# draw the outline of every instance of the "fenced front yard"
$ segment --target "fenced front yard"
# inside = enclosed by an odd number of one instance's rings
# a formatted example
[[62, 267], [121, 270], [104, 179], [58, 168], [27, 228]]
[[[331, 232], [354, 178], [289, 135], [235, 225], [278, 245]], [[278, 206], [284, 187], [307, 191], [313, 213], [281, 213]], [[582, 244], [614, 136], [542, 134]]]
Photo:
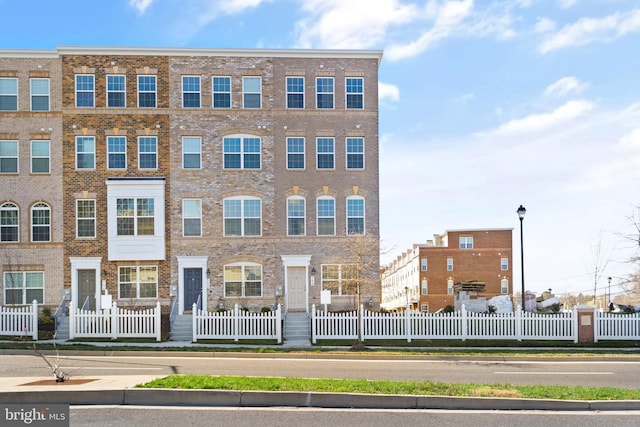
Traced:
[[161, 341], [161, 319], [160, 302], [153, 308], [138, 310], [122, 309], [114, 302], [111, 308], [100, 311], [83, 310], [79, 308], [75, 310], [70, 310], [69, 339], [80, 338], [109, 338], [113, 339], [124, 338], [153, 338], [157, 341]]
[[[320, 311], [313, 305], [312, 310], [312, 340], [314, 344], [320, 339], [346, 339], [353, 340], [358, 338], [358, 320], [362, 340], [388, 339], [415, 340], [458, 339], [463, 341], [468, 339], [481, 340], [562, 340], [578, 342], [578, 314], [576, 310], [554, 314], [541, 314], [517, 310], [513, 313], [503, 314], [494, 314], [469, 312], [464, 309], [450, 313], [428, 313], [408, 311], [397, 313], [382, 313], [367, 311], [361, 306], [359, 319], [357, 311], [338, 313]], [[640, 340], [640, 313], [628, 315], [596, 312], [594, 313], [595, 325], [594, 341], [603, 340]]]
[[29, 336], [34, 340], [38, 340], [38, 308], [37, 301], [34, 300], [31, 305], [18, 307], [6, 306], [0, 306], [0, 335], [5, 336]]
[[237, 342], [241, 339], [275, 339], [278, 343], [282, 343], [282, 315], [280, 306], [274, 311], [256, 313], [243, 310], [236, 304], [233, 310], [216, 312], [210, 312], [198, 310], [196, 304], [193, 305], [193, 341], [195, 342], [199, 339], [232, 339]]

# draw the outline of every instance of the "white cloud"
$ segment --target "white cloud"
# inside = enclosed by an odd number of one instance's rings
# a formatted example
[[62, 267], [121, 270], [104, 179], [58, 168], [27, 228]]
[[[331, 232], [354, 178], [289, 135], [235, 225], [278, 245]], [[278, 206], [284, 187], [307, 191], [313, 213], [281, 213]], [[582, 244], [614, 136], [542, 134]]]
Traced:
[[380, 100], [388, 99], [392, 101], [399, 101], [400, 97], [400, 93], [399, 89], [396, 85], [380, 82], [378, 84], [378, 96]]
[[474, 99], [475, 95], [472, 93], [466, 93], [464, 94], [463, 94], [453, 98], [453, 102], [457, 104], [467, 104]]
[[575, 77], [571, 76], [562, 78], [551, 84], [545, 89], [544, 94], [547, 96], [557, 97], [561, 97], [571, 93], [575, 93], [578, 94], [584, 91], [588, 84], [582, 82]]
[[147, 8], [152, 4], [154, 0], [129, 0], [129, 5], [136, 9], [137, 9], [140, 14], [144, 14]]
[[558, 31], [549, 35], [539, 46], [538, 49], [541, 53], [547, 53], [559, 49], [575, 46], [584, 45], [596, 42], [605, 42], [622, 37], [632, 32], [640, 31], [640, 8], [632, 11], [624, 13], [620, 12], [601, 18], [583, 18], [572, 24], [568, 24]]
[[550, 112], [544, 113], [532, 114], [526, 117], [509, 121], [488, 133], [493, 135], [508, 136], [518, 135], [544, 131], [577, 118], [585, 114], [594, 108], [594, 104], [585, 100], [570, 101]]
[[224, 0], [219, 3], [220, 10], [226, 14], [230, 15], [240, 13], [248, 9], [254, 8], [265, 2], [265, 0]]
[[304, 48], [316, 47], [323, 48], [353, 48], [367, 48], [378, 45], [384, 40], [389, 27], [408, 23], [420, 16], [420, 10], [414, 4], [404, 5], [397, 0], [378, 0], [373, 2], [369, 0], [306, 0], [301, 2], [303, 11], [310, 15], [296, 23], [296, 31], [299, 45]]
[[640, 155], [640, 128], [637, 128], [632, 131], [621, 138], [618, 144], [619, 148], [625, 151], [634, 152]]
[[449, 36], [457, 30], [465, 19], [470, 15], [473, 9], [473, 0], [465, 0], [463, 1], [448, 1], [444, 3], [438, 8], [434, 22], [433, 27], [426, 31], [417, 39], [409, 43], [403, 44], [393, 44], [387, 48], [386, 56], [391, 60], [396, 60], [415, 56], [434, 46], [441, 40]]
[[578, 0], [559, 0], [559, 3], [562, 8], [569, 8], [573, 6], [577, 3]]
[[555, 22], [547, 18], [538, 18], [538, 19], [534, 27], [534, 31], [537, 33], [547, 33], [555, 30], [557, 26]]

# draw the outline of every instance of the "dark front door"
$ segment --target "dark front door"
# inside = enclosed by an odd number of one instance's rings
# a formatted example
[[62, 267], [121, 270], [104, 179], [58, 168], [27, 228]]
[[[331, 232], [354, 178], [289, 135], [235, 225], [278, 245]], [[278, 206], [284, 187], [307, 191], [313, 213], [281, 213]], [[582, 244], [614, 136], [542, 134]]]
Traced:
[[[202, 293], [202, 268], [186, 268], [184, 271], [184, 311], [191, 311], [193, 304], [197, 302], [198, 298]], [[201, 301], [198, 308], [202, 309], [202, 303]]]
[[94, 311], [96, 308], [96, 269], [84, 269], [82, 270], [77, 270], [78, 296], [78, 300], [77, 304], [78, 308], [83, 308], [85, 301], [89, 302], [84, 308]]

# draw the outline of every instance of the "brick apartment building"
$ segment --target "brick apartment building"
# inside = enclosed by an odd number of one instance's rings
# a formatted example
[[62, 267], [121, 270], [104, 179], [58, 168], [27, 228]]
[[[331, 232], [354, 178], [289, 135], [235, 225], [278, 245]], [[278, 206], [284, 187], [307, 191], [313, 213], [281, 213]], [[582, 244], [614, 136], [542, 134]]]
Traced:
[[332, 290], [332, 309], [355, 307], [353, 243], [366, 238], [373, 259], [359, 275], [361, 297], [377, 306], [380, 298], [378, 263], [379, 217], [378, 116], [378, 73], [381, 51], [151, 49], [136, 48], [59, 48], [53, 51], [0, 51], [0, 261], [3, 304], [25, 304], [35, 297], [42, 305], [57, 306], [66, 291], [73, 307], [102, 308], [101, 295], [109, 295], [121, 305], [150, 306], [159, 301], [167, 310], [172, 300], [180, 312], [189, 311], [196, 301], [204, 309], [237, 304], [255, 310], [281, 302], [287, 311], [306, 311], [320, 300], [320, 289]]
[[488, 299], [495, 296], [512, 294], [512, 229], [477, 229], [475, 230], [450, 230], [440, 235], [434, 235], [434, 240], [430, 240], [425, 244], [416, 244], [385, 267], [382, 274], [382, 307], [388, 310], [402, 310], [408, 305], [413, 309], [429, 312], [435, 312], [449, 305], [454, 306], [454, 284], [466, 281], [480, 281], [486, 284], [485, 292], [481, 294]]

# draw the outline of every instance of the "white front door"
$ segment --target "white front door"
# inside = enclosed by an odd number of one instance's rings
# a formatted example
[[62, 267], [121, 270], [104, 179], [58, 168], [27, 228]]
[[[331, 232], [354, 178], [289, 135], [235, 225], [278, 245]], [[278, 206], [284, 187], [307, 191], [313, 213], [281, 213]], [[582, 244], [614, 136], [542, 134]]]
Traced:
[[287, 306], [289, 311], [307, 311], [306, 290], [306, 267], [287, 267], [287, 277], [288, 293], [287, 291], [288, 301]]

